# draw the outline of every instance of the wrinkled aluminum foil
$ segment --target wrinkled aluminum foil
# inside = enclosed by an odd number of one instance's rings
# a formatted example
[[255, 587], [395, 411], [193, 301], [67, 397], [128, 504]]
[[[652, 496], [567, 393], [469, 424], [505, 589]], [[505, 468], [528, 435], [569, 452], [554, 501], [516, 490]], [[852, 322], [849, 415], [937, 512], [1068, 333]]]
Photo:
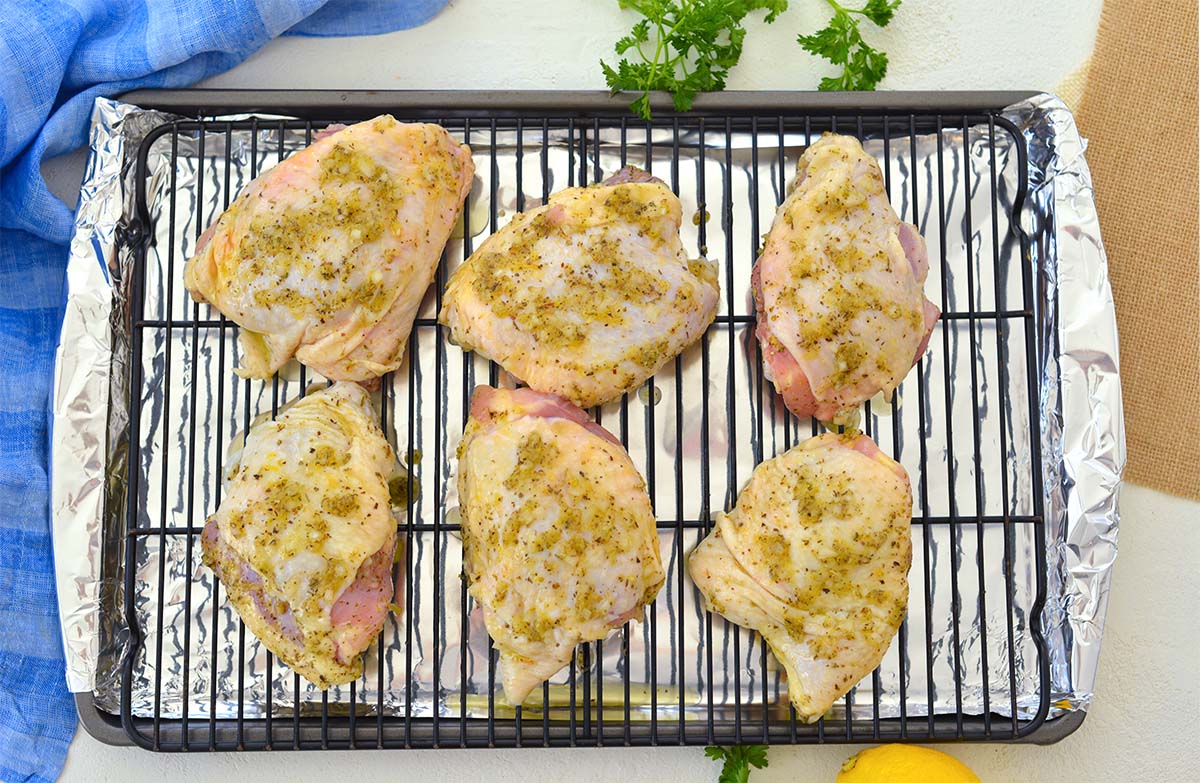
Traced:
[[[1024, 249], [1012, 222], [1022, 164], [1011, 130], [985, 126], [909, 136], [906, 127], [864, 142], [885, 166], [893, 204], [928, 240], [932, 268], [925, 291], [947, 311], [924, 359], [888, 405], [877, 400], [863, 411], [864, 427], [911, 472], [915, 495], [910, 615], [880, 668], [832, 713], [872, 716], [875, 687], [881, 716], [992, 712], [1029, 718], [1041, 703], [1039, 655], [1029, 620], [1036, 609], [1039, 548], [1048, 563], [1044, 624], [1055, 712], [1086, 708], [1094, 681], [1117, 526], [1116, 496], [1124, 457], [1115, 322], [1082, 143], [1069, 112], [1052, 96], [1038, 96], [1005, 112], [1028, 146], [1028, 187], [1019, 221], [1030, 242]], [[125, 294], [133, 256], [119, 235], [133, 218], [131, 153], [163, 116], [100, 99], [68, 273], [70, 288], [55, 395], [54, 527], [60, 600], [71, 690], [93, 690], [101, 710], [119, 709], [122, 658], [138, 638], [129, 687], [134, 715], [247, 717], [320, 709], [322, 694], [278, 664], [244, 628], [200, 559], [197, 532], [219, 501], [224, 454], [254, 417], [278, 408], [318, 378], [294, 366], [267, 383], [237, 380], [236, 328], [189, 300], [181, 272], [198, 236], [253, 177], [306, 144], [306, 135], [266, 121], [256, 129], [163, 135], [147, 149], [146, 207], [150, 236], [139, 308]], [[625, 441], [655, 500], [667, 583], [645, 621], [591, 646], [542, 695], [554, 708], [567, 704], [574, 681], [577, 700], [623, 709], [627, 674], [631, 719], [724, 719], [748, 705], [786, 701], [786, 684], [756, 635], [707, 617], [682, 568], [714, 512], [729, 507], [755, 464], [812, 434], [809, 425], [788, 416], [763, 378], [750, 323], [749, 268], [808, 138], [795, 128], [700, 132], [694, 122], [682, 127], [676, 167], [670, 130], [602, 129], [581, 150], [579, 130], [472, 131], [478, 177], [462, 224], [443, 256], [439, 282], [495, 228], [557, 189], [597, 178], [631, 162], [676, 186], [684, 205], [683, 242], [722, 269], [721, 315], [706, 337], [624, 402], [603, 407], [599, 420]], [[434, 324], [438, 295], [432, 290], [422, 308], [407, 362], [377, 394], [384, 429], [413, 473], [412, 505], [402, 522], [402, 616], [390, 618], [355, 688], [356, 713], [486, 716], [497, 672], [478, 608], [462, 587], [452, 461], [474, 383], [513, 379], [449, 344]], [[138, 376], [134, 465], [127, 455], [129, 378]], [[135, 548], [129, 633], [123, 582], [127, 542]], [[128, 538], [125, 489], [135, 471], [134, 537]], [[329, 705], [350, 705], [350, 688], [330, 689]], [[141, 364], [131, 367], [131, 337], [141, 329]], [[1036, 536], [1039, 485], [1047, 538]], [[1033, 317], [1024, 315], [1026, 288], [1034, 294]]]
[[[130, 190], [134, 151], [144, 135], [167, 119], [166, 115], [101, 98], [94, 104], [88, 161], [83, 176], [67, 270], [68, 295], [56, 358], [53, 397], [52, 479], [51, 484], [52, 530], [56, 567], [56, 583], [66, 659], [66, 679], [72, 693], [94, 689], [103, 621], [101, 614], [101, 594], [114, 589], [122, 542], [120, 527], [104, 525], [105, 505], [119, 499], [124, 454], [119, 436], [124, 426], [124, 390], [119, 382], [129, 349], [124, 283], [132, 257], [121, 236], [132, 205]], [[116, 405], [110, 405], [110, 392], [115, 395]]]
[[1089, 170], [1084, 155], [1086, 144], [1064, 104], [1055, 96], [1041, 95], [1010, 108], [1005, 114], [1021, 127], [1027, 141], [1029, 160], [1029, 192], [1023, 227], [1032, 240], [1031, 253], [1042, 275], [1044, 314], [1040, 321], [1047, 350], [1039, 383], [1043, 401], [1042, 428], [1049, 581], [1044, 624], [1050, 653], [1054, 711], [1087, 708], [1098, 666], [1112, 567], [1117, 554], [1118, 496], [1125, 459], [1124, 427], [1115, 312]]

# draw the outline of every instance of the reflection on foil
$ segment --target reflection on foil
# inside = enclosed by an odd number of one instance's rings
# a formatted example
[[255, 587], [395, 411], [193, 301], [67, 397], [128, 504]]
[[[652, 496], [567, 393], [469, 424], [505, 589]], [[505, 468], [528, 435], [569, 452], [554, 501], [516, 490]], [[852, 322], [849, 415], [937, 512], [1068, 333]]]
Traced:
[[1117, 553], [1118, 493], [1125, 461], [1124, 429], [1114, 306], [1083, 141], [1067, 107], [1054, 96], [1040, 95], [1010, 108], [1005, 114], [1020, 126], [1027, 141], [1029, 160], [1028, 206], [1023, 215], [1025, 232], [1030, 236], [1033, 261], [1041, 271], [1041, 301], [1046, 309], [1039, 322], [1047, 348], [1039, 387], [1043, 399], [1042, 426], [1047, 535], [1048, 589], [1044, 622], [1051, 661], [1051, 698], [1055, 713], [1088, 707], [1097, 671], [1112, 568]]
[[122, 548], [120, 526], [103, 527], [105, 502], [120, 507], [126, 454], [123, 441], [125, 397], [122, 368], [128, 360], [130, 329], [125, 317], [125, 288], [132, 257], [127, 244], [120, 241], [132, 203], [130, 190], [133, 151], [144, 136], [167, 119], [166, 115], [98, 97], [94, 105], [87, 166], [83, 177], [67, 268], [68, 292], [54, 372], [51, 504], [57, 590], [66, 661], [67, 685], [72, 692], [93, 690], [101, 643], [116, 650], [123, 635], [115, 612], [101, 612], [101, 606], [113, 608]]
[[[1094, 676], [1112, 546], [1122, 438], [1112, 309], [1078, 136], [1062, 106], [1043, 96], [1007, 115], [1029, 143], [1029, 186], [1021, 225], [1032, 239], [1026, 259], [1012, 218], [1024, 164], [1012, 131], [1000, 125], [908, 134], [908, 125], [868, 137], [864, 146], [884, 163], [891, 199], [902, 218], [919, 224], [933, 260], [926, 291], [945, 311], [928, 353], [889, 405], [868, 404], [863, 425], [914, 477], [914, 550], [909, 617], [879, 669], [832, 713], [871, 717], [877, 695], [880, 716], [989, 712], [1028, 719], [1044, 702], [1033, 626], [1038, 580], [1038, 512], [1046, 519], [1051, 569], [1045, 612], [1054, 699], [1084, 707]], [[748, 288], [750, 266], [808, 137], [795, 127], [726, 133], [683, 122], [678, 130], [602, 127], [583, 136], [563, 130], [475, 130], [469, 135], [480, 179], [414, 329], [407, 361], [376, 394], [385, 431], [411, 470], [410, 507], [402, 522], [400, 618], [390, 618], [355, 687], [327, 691], [331, 710], [423, 716], [487, 716], [497, 666], [477, 607], [462, 585], [452, 460], [476, 382], [513, 383], [506, 373], [449, 345], [435, 324], [440, 284], [488, 234], [556, 189], [596, 180], [628, 163], [646, 168], [676, 188], [684, 207], [683, 242], [722, 269], [720, 316], [706, 336], [637, 392], [596, 412], [601, 422], [626, 442], [656, 504], [667, 583], [643, 621], [590, 646], [540, 696], [554, 717], [575, 683], [578, 700], [618, 708], [635, 719], [725, 718], [765, 701], [786, 721], [786, 683], [757, 636], [708, 616], [682, 568], [715, 511], [728, 508], [756, 462], [781, 452], [813, 431], [786, 413], [761, 375]], [[126, 646], [123, 543], [134, 546], [130, 619], [140, 640], [128, 683], [134, 715], [244, 717], [320, 710], [322, 695], [276, 662], [242, 625], [199, 557], [198, 530], [220, 501], [223, 455], [253, 419], [295, 398], [314, 378], [302, 370], [268, 382], [238, 380], [236, 327], [191, 301], [182, 284], [182, 267], [200, 234], [254, 176], [306, 144], [306, 133], [265, 122], [257, 127], [161, 135], [147, 150], [146, 225], [151, 233], [138, 303], [115, 296], [109, 454], [53, 479], [67, 489], [107, 481], [107, 517], [56, 506], [55, 535], [69, 535], [92, 559], [60, 565], [60, 576], [97, 590], [92, 564], [105, 555], [99, 617], [83, 602], [64, 597], [64, 621], [83, 612], [90, 619], [72, 630], [88, 643], [67, 647], [74, 668], [94, 676], [99, 707], [117, 711]], [[127, 378], [138, 377], [134, 462], [122, 451]], [[125, 538], [125, 475], [135, 477], [134, 537]], [[60, 376], [80, 384], [95, 363], [72, 370], [70, 351], [60, 361]], [[106, 440], [94, 416], [60, 425]], [[95, 280], [73, 280], [72, 298], [105, 293]], [[104, 411], [108, 389], [92, 384], [83, 401]], [[138, 366], [126, 368], [133, 334], [142, 340]], [[126, 281], [130, 254], [122, 253], [113, 277]], [[92, 155], [122, 160], [121, 149]], [[1057, 321], [1069, 301], [1070, 321]]]

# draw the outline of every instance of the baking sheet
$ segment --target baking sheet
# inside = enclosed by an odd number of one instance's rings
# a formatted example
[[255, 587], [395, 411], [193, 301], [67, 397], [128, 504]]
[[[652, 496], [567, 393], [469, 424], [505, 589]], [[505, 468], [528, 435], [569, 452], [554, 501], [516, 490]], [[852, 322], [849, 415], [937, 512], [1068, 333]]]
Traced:
[[[1026, 270], [1040, 270], [1036, 319], [945, 319], [934, 336], [931, 351], [899, 391], [896, 412], [875, 405], [866, 419], [884, 451], [896, 454], [913, 476], [917, 522], [958, 515], [993, 520], [973, 525], [916, 524], [910, 619], [879, 668], [880, 716], [985, 711], [1031, 717], [1040, 704], [1038, 659], [1031, 631], [1039, 546], [1048, 558], [1049, 593], [1044, 613], [1056, 711], [1086, 707], [1094, 675], [1116, 529], [1115, 499], [1123, 452], [1112, 306], [1081, 144], [1065, 107], [1044, 95], [1007, 112], [1028, 143], [1029, 192], [1018, 193], [1022, 160], [1008, 130], [983, 127], [910, 137], [901, 131], [865, 145], [886, 163], [893, 203], [904, 219], [919, 223], [935, 260], [925, 289], [936, 302], [943, 291], [948, 312], [1020, 310]], [[809, 423], [791, 420], [763, 383], [751, 331], [748, 279], [755, 252], [807, 137], [793, 129], [785, 133], [780, 161], [778, 129], [699, 135], [694, 124], [683, 128], [678, 168], [672, 165], [670, 130], [654, 131], [649, 158], [642, 128], [619, 132], [605, 128], [581, 156], [577, 134], [553, 129], [543, 150], [542, 128], [516, 132], [476, 130], [469, 137], [479, 172], [463, 235], [448, 246], [441, 279], [494, 228], [554, 190], [634, 162], [676, 185], [685, 209], [684, 244], [722, 267], [722, 322], [642, 391], [600, 412], [601, 422], [626, 438], [636, 465], [650, 472], [668, 580], [647, 621], [583, 652], [574, 669], [578, 700], [588, 699], [623, 709], [625, 671], [630, 676], [630, 718], [684, 719], [724, 717], [764, 699], [777, 705], [787, 689], [756, 636], [706, 616], [680, 565], [714, 512], [728, 507], [753, 466], [810, 433]], [[130, 304], [114, 298], [110, 389], [96, 379], [104, 351], [76, 363], [66, 327], [56, 389], [56, 431], [106, 442], [105, 459], [55, 462], [55, 536], [87, 549], [85, 558], [57, 560], [72, 689], [93, 689], [102, 710], [118, 709], [121, 658], [128, 643], [120, 576], [124, 475], [138, 470], [137, 527], [200, 527], [219, 501], [221, 453], [249, 419], [295, 396], [314, 379], [294, 372], [276, 384], [238, 381], [233, 327], [144, 329], [137, 465], [127, 465], [119, 443]], [[463, 355], [427, 324], [415, 329], [413, 357], [380, 392], [390, 437], [410, 462], [418, 486], [405, 562], [405, 618], [390, 621], [355, 690], [359, 710], [444, 716], [487, 715], [493, 661], [477, 610], [462, 589], [458, 543], [452, 530], [454, 500], [451, 460], [466, 412], [465, 391], [489, 378], [487, 363]], [[240, 625], [187, 536], [150, 534], [136, 537], [133, 616], [143, 641], [131, 667], [134, 715], [246, 717], [322, 703], [320, 694], [276, 664], [267, 677], [267, 653]], [[260, 130], [205, 133], [160, 138], [148, 151], [148, 203], [155, 236], [147, 255], [141, 317], [154, 321], [217, 317], [191, 302], [181, 284], [182, 266], [198, 235], [252, 176], [305, 144], [305, 134], [266, 123]], [[100, 268], [109, 274], [72, 276], [71, 303], [106, 299], [128, 282], [130, 255], [117, 252], [114, 194], [97, 192], [105, 218], [81, 229], [68, 269]], [[93, 160], [127, 160], [129, 147], [110, 149], [140, 110], [98, 101]], [[833, 714], [872, 715], [871, 679]], [[1003, 521], [1034, 514], [1039, 479], [1048, 535], [1044, 545], [1032, 524]], [[1020, 220], [1031, 239], [1027, 259], [1010, 224], [1013, 202], [1027, 196]], [[57, 500], [107, 486], [107, 509]], [[1040, 423], [1042, 465], [1032, 464], [1032, 419]], [[1027, 352], [1025, 328], [1040, 330], [1044, 355]], [[329, 690], [329, 704], [349, 702], [348, 687]], [[420, 317], [434, 317], [437, 294], [430, 292]], [[550, 689], [551, 703], [562, 703], [565, 689]], [[1008, 667], [1010, 618], [1015, 668]], [[95, 322], [80, 309], [76, 328]], [[1015, 568], [1005, 573], [1005, 547]]]

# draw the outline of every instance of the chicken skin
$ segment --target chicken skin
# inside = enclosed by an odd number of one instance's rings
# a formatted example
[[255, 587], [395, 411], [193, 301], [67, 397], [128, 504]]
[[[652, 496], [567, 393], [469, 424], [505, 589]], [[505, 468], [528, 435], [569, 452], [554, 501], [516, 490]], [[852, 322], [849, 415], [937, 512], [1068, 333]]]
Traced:
[[687, 567], [709, 610], [760, 633], [786, 671], [790, 700], [802, 720], [813, 722], [879, 664], [905, 616], [908, 597], [907, 575], [911, 562], [910, 521], [912, 502], [908, 476], [900, 465], [882, 453], [868, 437], [828, 433], [811, 439], [760, 465], [739, 496], [733, 512], [718, 514], [714, 531], [692, 552]]
[[493, 360], [534, 389], [560, 396], [584, 408], [603, 403], [635, 388], [702, 335], [715, 316], [719, 292], [715, 268], [705, 260], [689, 260], [679, 237], [682, 204], [663, 182], [630, 167], [597, 185], [569, 189], [553, 194], [546, 205], [520, 214], [490, 238], [453, 274], [447, 286], [440, 318], [456, 344]]
[[217, 574], [237, 612], [252, 632], [285, 663], [320, 688], [350, 682], [362, 674], [361, 654], [381, 630], [393, 593], [392, 570], [398, 520], [390, 504], [388, 481], [396, 467], [393, 451], [379, 429], [367, 392], [357, 384], [340, 383], [310, 394], [283, 410], [274, 421], [266, 420], [251, 427], [243, 448], [226, 469], [226, 495], [218, 510], [207, 521], [201, 538], [203, 563]]
[[779, 208], [751, 277], [758, 317], [756, 334], [762, 347], [765, 372], [793, 414], [847, 424], [858, 405], [881, 391], [890, 396], [922, 354], [941, 311], [923, 295], [922, 287], [929, 271], [925, 243], [915, 226], [901, 222], [888, 201], [881, 169], [854, 137], [826, 134], [803, 153], [790, 194]]
[[507, 701], [518, 706], [534, 688], [567, 666], [578, 644], [604, 638], [610, 630], [641, 617], [645, 605], [652, 601], [665, 580], [658, 546], [655, 519], [644, 482], [623, 447], [606, 431], [589, 420], [581, 409], [560, 398], [526, 389], [509, 390], [480, 386], [474, 391], [469, 419], [459, 451], [459, 490], [465, 566], [471, 595], [482, 605], [485, 624], [500, 653], [502, 681]]
[[469, 149], [436, 124], [403, 124], [386, 115], [327, 134], [254, 180], [218, 219], [185, 267], [185, 283], [196, 301], [210, 303], [241, 327], [242, 377], [267, 378], [292, 357], [332, 380], [369, 380], [399, 367], [420, 302], [431, 280], [471, 184], [474, 168]]

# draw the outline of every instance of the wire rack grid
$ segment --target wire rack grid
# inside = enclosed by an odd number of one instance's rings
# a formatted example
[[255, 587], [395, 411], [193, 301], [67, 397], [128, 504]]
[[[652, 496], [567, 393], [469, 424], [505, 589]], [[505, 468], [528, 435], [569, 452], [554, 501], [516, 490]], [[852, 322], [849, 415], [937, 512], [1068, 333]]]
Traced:
[[[483, 110], [442, 116], [410, 110], [397, 117], [438, 122], [474, 149], [479, 178], [413, 330], [404, 367], [384, 378], [378, 396], [381, 427], [410, 465], [407, 513], [400, 521], [403, 615], [386, 626], [359, 682], [328, 692], [316, 691], [273, 659], [246, 631], [199, 562], [198, 535], [219, 500], [225, 447], [261, 413], [272, 415], [316, 380], [304, 369], [263, 382], [235, 378], [237, 325], [187, 298], [181, 280], [186, 251], [247, 180], [310, 141], [324, 120], [178, 120], [157, 128], [139, 148], [136, 235], [142, 237], [130, 284], [132, 330], [123, 604], [130, 637], [122, 662], [121, 723], [135, 744], [158, 750], [408, 747], [475, 747], [980, 740], [1019, 740], [1036, 732], [1048, 715], [1048, 665], [1039, 626], [1045, 583], [1036, 374], [1037, 350], [1035, 275], [1017, 219], [1025, 186], [1023, 141], [999, 113], [764, 113], [664, 117], [649, 123], [609, 113], [503, 116]], [[450, 462], [475, 383], [514, 384], [501, 369], [450, 346], [435, 318], [449, 271], [511, 214], [543, 202], [554, 189], [596, 182], [618, 165], [640, 165], [664, 179], [685, 200], [685, 241], [720, 263], [723, 293], [720, 312], [705, 336], [637, 392], [592, 413], [621, 439], [647, 477], [669, 579], [641, 624], [628, 624], [604, 641], [582, 645], [568, 669], [522, 709], [505, 707], [496, 682], [497, 658], [461, 578]], [[913, 561], [909, 615], [880, 667], [816, 724], [802, 724], [787, 704], [786, 685], [761, 638], [702, 611], [684, 567], [689, 550], [710, 531], [714, 513], [729, 507], [756, 464], [816, 433], [818, 424], [788, 415], [761, 374], [747, 274], [805, 143], [826, 130], [857, 135], [880, 153], [892, 202], [930, 241], [932, 271], [926, 291], [944, 311], [928, 351], [890, 402], [864, 405], [863, 426], [913, 476]], [[177, 198], [181, 142], [200, 160], [195, 199]], [[950, 219], [945, 202], [966, 193], [964, 222]], [[169, 177], [150, 178], [153, 154], [169, 157]], [[1008, 164], [1020, 172], [1015, 190], [1000, 199]], [[979, 169], [949, 163], [952, 144], [961, 145], [954, 160], [976, 159]], [[932, 139], [931, 155], [918, 161], [919, 139]], [[1015, 149], [1014, 161], [997, 161], [997, 149]], [[928, 172], [933, 187], [918, 186], [917, 170]]]

